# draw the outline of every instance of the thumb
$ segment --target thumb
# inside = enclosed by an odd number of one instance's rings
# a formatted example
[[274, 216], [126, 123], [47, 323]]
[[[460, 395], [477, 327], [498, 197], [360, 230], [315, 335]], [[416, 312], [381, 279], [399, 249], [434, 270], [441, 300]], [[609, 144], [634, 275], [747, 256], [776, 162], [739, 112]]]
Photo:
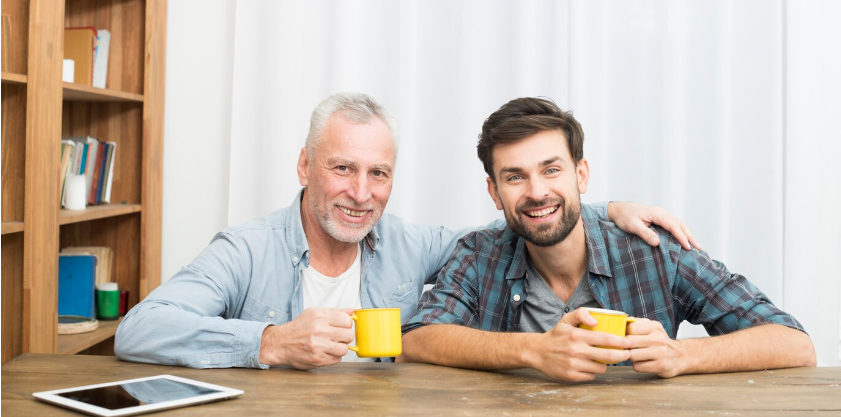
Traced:
[[342, 309], [337, 309], [335, 310], [343, 312], [349, 315], [353, 315], [355, 312], [355, 310], [353, 309], [344, 308]]
[[598, 324], [598, 321], [591, 315], [587, 309], [582, 307], [577, 309], [570, 313], [563, 316], [559, 323], [564, 323], [572, 326], [577, 327], [582, 324], [592, 327]]

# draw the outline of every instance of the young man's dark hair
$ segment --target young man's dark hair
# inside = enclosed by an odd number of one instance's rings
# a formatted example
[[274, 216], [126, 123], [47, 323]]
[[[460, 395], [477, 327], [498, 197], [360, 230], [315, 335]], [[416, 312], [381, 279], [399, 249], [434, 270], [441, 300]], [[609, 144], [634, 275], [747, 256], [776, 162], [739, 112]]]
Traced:
[[555, 103], [548, 99], [527, 97], [515, 99], [510, 101], [488, 117], [483, 125], [477, 148], [479, 158], [483, 163], [485, 171], [492, 180], [496, 182], [493, 170], [493, 151], [494, 147], [515, 142], [540, 132], [548, 130], [558, 130], [565, 133], [573, 160], [576, 165], [583, 157], [583, 146], [584, 136], [582, 128], [570, 112], [564, 112]]

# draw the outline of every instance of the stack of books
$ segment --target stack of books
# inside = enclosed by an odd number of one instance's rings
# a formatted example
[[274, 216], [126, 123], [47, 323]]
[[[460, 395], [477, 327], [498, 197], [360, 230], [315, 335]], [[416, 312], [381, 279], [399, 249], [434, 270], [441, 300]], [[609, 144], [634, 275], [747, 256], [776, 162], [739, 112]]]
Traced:
[[75, 137], [63, 139], [61, 145], [61, 171], [62, 175], [61, 204], [64, 208], [66, 201], [66, 179], [68, 174], [85, 175], [86, 187], [87, 205], [105, 204], [110, 203], [114, 169], [116, 146], [116, 142], [103, 142], [91, 137]]

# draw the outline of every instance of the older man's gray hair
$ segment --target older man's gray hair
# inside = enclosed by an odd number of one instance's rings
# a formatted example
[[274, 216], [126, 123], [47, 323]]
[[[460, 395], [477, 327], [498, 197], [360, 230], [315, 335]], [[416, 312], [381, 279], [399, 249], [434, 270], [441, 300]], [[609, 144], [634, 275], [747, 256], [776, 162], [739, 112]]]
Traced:
[[311, 118], [310, 127], [305, 146], [308, 157], [312, 158], [318, 146], [323, 139], [323, 134], [329, 119], [333, 114], [339, 112], [349, 120], [355, 123], [368, 123], [374, 115], [384, 122], [390, 131], [393, 139], [396, 153], [398, 141], [397, 123], [394, 117], [372, 97], [363, 93], [337, 93], [323, 100], [313, 111]]

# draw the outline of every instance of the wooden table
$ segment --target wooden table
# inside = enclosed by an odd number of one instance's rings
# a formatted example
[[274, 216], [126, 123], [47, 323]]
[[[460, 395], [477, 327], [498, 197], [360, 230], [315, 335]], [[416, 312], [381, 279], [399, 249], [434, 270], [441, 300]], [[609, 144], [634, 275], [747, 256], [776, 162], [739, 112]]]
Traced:
[[228, 416], [236, 415], [329, 416], [365, 415], [558, 415], [562, 414], [595, 415], [795, 415], [799, 416], [824, 411], [820, 415], [841, 415], [841, 368], [805, 368], [728, 374], [683, 376], [671, 379], [636, 373], [629, 367], [613, 367], [590, 383], [568, 383], [549, 380], [536, 371], [484, 372], [417, 364], [342, 364], [312, 371], [285, 369], [258, 370], [240, 369], [201, 370], [129, 363], [103, 356], [25, 354], [2, 365], [2, 412], [4, 416], [79, 415], [71, 411], [33, 400], [34, 392], [163, 374], [170, 374], [244, 390], [245, 394], [237, 399], [166, 411], [170, 415]]

